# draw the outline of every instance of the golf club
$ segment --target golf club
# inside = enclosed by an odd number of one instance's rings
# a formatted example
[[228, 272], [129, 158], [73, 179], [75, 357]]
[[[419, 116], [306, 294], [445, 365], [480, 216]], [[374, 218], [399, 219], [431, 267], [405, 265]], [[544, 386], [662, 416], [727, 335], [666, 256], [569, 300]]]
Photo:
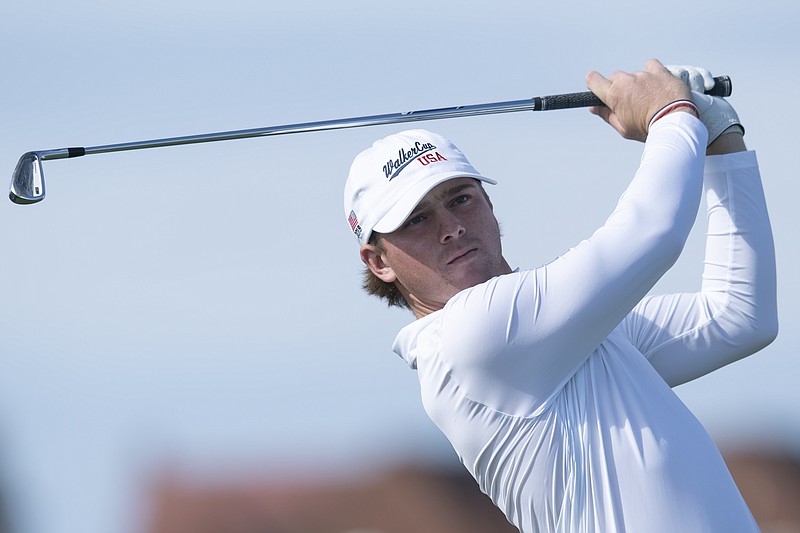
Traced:
[[[543, 111], [604, 105], [593, 93], [587, 91], [500, 102], [348, 118], [274, 126], [260, 128], [194, 135], [88, 147], [78, 147], [33, 151], [22, 154], [13, 173], [9, 193], [10, 200], [17, 204], [31, 204], [39, 202], [45, 198], [45, 185], [42, 161], [70, 158], [101, 153], [249, 138], [254, 137], [290, 134], [378, 125], [382, 125], [522, 111]], [[732, 83], [728, 76], [715, 77], [715, 86], [707, 94], [726, 97], [732, 93]]]

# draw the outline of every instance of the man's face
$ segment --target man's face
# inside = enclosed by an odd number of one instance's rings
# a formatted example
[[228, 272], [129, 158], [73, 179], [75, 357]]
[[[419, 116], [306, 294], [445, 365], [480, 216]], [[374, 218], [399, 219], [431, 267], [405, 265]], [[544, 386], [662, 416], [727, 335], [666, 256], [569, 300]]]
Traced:
[[418, 316], [434, 310], [441, 309], [448, 300], [461, 290], [471, 287], [510, 270], [502, 257], [500, 233], [491, 203], [476, 180], [472, 178], [457, 178], [441, 183], [427, 194], [401, 226], [394, 232], [380, 235], [381, 247], [366, 245], [362, 248], [362, 259], [379, 278], [390, 283], [396, 283]]

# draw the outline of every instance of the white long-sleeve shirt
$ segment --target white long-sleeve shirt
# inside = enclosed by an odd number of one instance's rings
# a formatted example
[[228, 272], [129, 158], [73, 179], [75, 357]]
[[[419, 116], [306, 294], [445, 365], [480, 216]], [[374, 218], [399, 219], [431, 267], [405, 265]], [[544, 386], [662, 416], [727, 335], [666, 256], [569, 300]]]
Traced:
[[[773, 339], [776, 333], [774, 248], [755, 155], [750, 152], [705, 158], [706, 128], [688, 113], [674, 113], [658, 121], [649, 133], [639, 170], [606, 223], [589, 238], [548, 265], [500, 276], [455, 295], [444, 308], [406, 326], [398, 335], [393, 348], [418, 372], [424, 409], [448, 438], [479, 486], [522, 532], [748, 532], [759, 531], [710, 436], [670, 388], [755, 352]], [[659, 296], [645, 296], [678, 257], [695, 218], [704, 183], [708, 210], [706, 263], [700, 293]]]

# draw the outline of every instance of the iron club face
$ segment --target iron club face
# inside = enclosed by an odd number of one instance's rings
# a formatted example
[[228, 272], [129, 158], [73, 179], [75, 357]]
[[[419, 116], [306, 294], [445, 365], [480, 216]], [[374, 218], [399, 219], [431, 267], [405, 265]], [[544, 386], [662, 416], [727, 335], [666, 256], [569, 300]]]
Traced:
[[39, 202], [45, 198], [45, 188], [43, 171], [40, 154], [36, 152], [27, 152], [21, 157], [16, 166], [13, 174], [9, 192], [9, 197], [11, 201], [17, 204], [30, 204]]

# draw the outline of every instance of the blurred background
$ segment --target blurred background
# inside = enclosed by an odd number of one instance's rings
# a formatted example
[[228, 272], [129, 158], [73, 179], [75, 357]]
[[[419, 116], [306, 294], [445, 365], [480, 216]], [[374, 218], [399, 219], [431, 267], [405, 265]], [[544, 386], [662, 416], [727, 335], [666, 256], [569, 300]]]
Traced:
[[[461, 471], [452, 451], [422, 410], [416, 376], [390, 349], [395, 333], [413, 317], [361, 294], [358, 252], [343, 215], [342, 188], [352, 158], [376, 139], [405, 128], [398, 125], [110, 154], [45, 163], [48, 198], [34, 207], [0, 202], [0, 279], [5, 280], [0, 303], [0, 531], [15, 533], [346, 532], [507, 531], [509, 527]], [[716, 439], [764, 532], [799, 531], [800, 375], [798, 313], [797, 181], [791, 153], [798, 106], [786, 99], [798, 82], [800, 3], [776, 0], [703, 3], [577, 2], [567, 8], [522, 1], [373, 2], [124, 0], [115, 2], [34, 0], [0, 5], [0, 165], [8, 178], [24, 151], [119, 142], [523, 98], [583, 90], [588, 71], [638, 70], [650, 56], [672, 64], [697, 64], [734, 78], [733, 102], [747, 129], [746, 140], [758, 153], [777, 244], [781, 332], [775, 344], [749, 358], [676, 390]], [[501, 182], [490, 191], [503, 228], [506, 255], [513, 266], [533, 267], [553, 259], [601, 225], [636, 168], [642, 146], [623, 140], [585, 110], [454, 119], [422, 125], [452, 138], [479, 170]], [[700, 282], [704, 224], [701, 218], [679, 263], [657, 287], [658, 291], [696, 290]]]

